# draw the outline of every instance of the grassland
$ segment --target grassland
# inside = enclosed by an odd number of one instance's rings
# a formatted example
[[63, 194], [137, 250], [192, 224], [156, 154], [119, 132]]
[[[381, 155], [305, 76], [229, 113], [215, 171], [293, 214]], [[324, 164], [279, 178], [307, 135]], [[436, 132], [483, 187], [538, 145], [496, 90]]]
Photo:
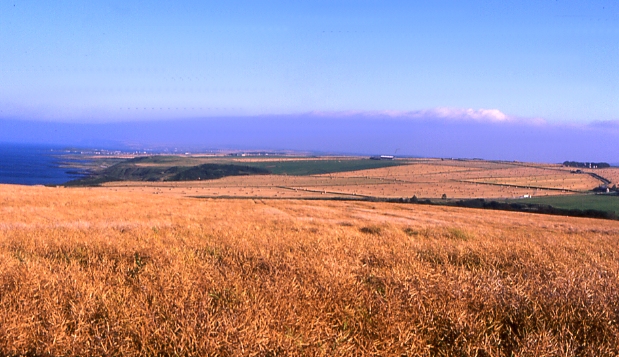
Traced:
[[337, 159], [327, 160], [323, 159], [319, 160], [311, 160], [295, 161], [291, 160], [279, 161], [265, 161], [247, 162], [246, 165], [269, 170], [272, 174], [283, 175], [281, 174], [300, 176], [326, 174], [364, 170], [397, 166], [407, 163], [403, 160], [392, 161], [386, 160], [354, 159], [339, 158]]
[[614, 356], [619, 355], [619, 222], [494, 211], [483, 211], [447, 207], [361, 202], [194, 199], [178, 195], [155, 195], [145, 192], [113, 191], [118, 188], [55, 188], [0, 185], [0, 355], [182, 355], [259, 356], [290, 355], [357, 356], [361, 355], [430, 356]]
[[582, 169], [583, 171], [588, 172], [593, 172], [598, 174], [602, 176], [611, 181], [611, 184], [615, 185], [619, 185], [619, 167], [610, 167], [612, 168], [596, 169]]
[[137, 165], [130, 161], [117, 164], [106, 169], [94, 175], [68, 182], [64, 186], [84, 186], [99, 185], [107, 182], [122, 181], [131, 181], [138, 182], [147, 181], [151, 182], [156, 181], [160, 182], [164, 181], [189, 181], [212, 180], [230, 176], [264, 175], [269, 173], [267, 170], [255, 167], [227, 164], [216, 164], [210, 163], [194, 166], [174, 166], [166, 167]]
[[254, 158], [246, 160], [227, 157], [215, 157], [158, 155], [131, 158], [108, 166], [109, 159], [102, 159], [103, 165], [95, 165], [96, 169], [91, 169], [91, 176], [73, 181], [66, 185], [71, 186], [82, 186], [99, 185], [107, 182], [124, 181], [140, 182], [145, 181], [197, 181], [203, 179], [210, 180], [230, 176], [260, 175], [266, 174], [305, 176], [310, 175], [370, 169], [402, 165], [406, 161], [397, 161], [375, 160], [347, 157], [314, 159], [302, 158], [295, 159], [290, 157], [258, 159]]
[[549, 205], [558, 208], [571, 209], [590, 210], [588, 209], [613, 212], [619, 216], [619, 196], [615, 195], [569, 195], [567, 196], [563, 196], [541, 197], [528, 199], [520, 202]]
[[[374, 197], [382, 199], [410, 198], [416, 196], [420, 199], [438, 199], [444, 194], [451, 199], [485, 198], [490, 199], [509, 199], [527, 196], [539, 197], [587, 192], [600, 185], [600, 181], [587, 174], [575, 174], [560, 165], [515, 163], [474, 160], [406, 159], [390, 161], [366, 160], [356, 158], [311, 158], [283, 157], [279, 158], [247, 157], [153, 157], [132, 164], [144, 169], [161, 171], [172, 165], [202, 165], [206, 164], [252, 166], [281, 173], [268, 175], [230, 176], [214, 180], [189, 181], [169, 183], [163, 182], [123, 181], [110, 182], [103, 185], [122, 191], [207, 197], [272, 198], [347, 198]], [[615, 168], [603, 172], [610, 177], [619, 169]], [[327, 172], [334, 170], [338, 172], [308, 174], [312, 172]], [[366, 165], [380, 166], [368, 169]]]

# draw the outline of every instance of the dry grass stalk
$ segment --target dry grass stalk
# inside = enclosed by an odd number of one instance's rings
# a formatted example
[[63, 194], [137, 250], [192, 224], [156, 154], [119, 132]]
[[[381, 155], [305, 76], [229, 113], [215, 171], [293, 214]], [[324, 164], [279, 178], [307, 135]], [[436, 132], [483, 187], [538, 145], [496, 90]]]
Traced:
[[619, 351], [619, 222], [437, 207], [370, 203], [227, 200], [201, 200], [112, 192], [107, 190], [32, 188], [0, 185], [0, 355], [288, 355], [553, 356], [613, 356]]

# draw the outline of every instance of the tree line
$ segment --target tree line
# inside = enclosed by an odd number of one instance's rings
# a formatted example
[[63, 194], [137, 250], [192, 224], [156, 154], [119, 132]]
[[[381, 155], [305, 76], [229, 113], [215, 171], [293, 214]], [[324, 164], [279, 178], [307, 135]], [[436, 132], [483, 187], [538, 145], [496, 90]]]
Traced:
[[563, 165], [568, 167], [587, 168], [607, 168], [611, 165], [605, 162], [584, 162], [570, 161], [566, 161], [562, 163], [564, 164]]

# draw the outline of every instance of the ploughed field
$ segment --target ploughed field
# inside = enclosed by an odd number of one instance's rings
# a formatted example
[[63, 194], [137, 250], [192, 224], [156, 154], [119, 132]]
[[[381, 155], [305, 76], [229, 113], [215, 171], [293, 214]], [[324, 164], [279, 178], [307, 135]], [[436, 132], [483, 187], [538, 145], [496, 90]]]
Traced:
[[56, 188], [0, 185], [0, 355], [286, 355], [555, 356], [611, 356], [619, 354], [619, 222], [612, 221], [435, 206], [349, 201], [321, 201], [257, 199], [201, 199], [172, 194], [153, 195], [154, 186], [135, 192], [116, 187]]

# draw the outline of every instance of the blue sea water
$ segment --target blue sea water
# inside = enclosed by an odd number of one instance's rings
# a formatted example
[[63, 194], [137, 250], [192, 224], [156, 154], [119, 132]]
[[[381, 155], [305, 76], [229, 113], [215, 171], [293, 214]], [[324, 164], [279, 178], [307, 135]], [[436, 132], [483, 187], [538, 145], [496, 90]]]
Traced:
[[82, 177], [84, 173], [80, 172], [74, 168], [64, 167], [66, 164], [76, 160], [67, 156], [70, 152], [59, 147], [42, 146], [18, 144], [6, 144], [0, 143], [0, 183], [11, 184], [34, 185], [53, 185], [62, 184], [74, 179]]

